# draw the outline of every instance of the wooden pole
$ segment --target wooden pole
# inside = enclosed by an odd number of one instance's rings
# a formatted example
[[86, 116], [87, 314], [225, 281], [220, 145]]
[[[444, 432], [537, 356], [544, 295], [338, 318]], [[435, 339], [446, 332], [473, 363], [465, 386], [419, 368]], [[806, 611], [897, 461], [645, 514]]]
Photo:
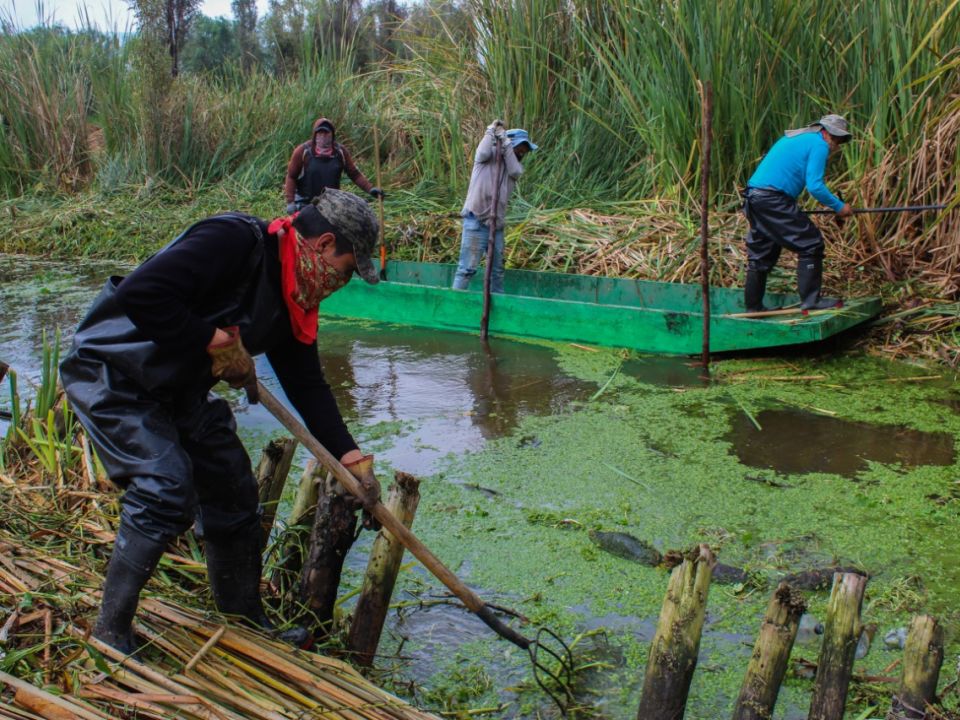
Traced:
[[[379, 230], [380, 252], [380, 266], [379, 277], [382, 281], [387, 279], [386, 271], [387, 253], [385, 242], [384, 213], [383, 195], [381, 194], [378, 198]], [[374, 146], [375, 166], [377, 187], [382, 191], [383, 189], [381, 173], [380, 153], [379, 132], [376, 123], [373, 128], [374, 136]]]
[[274, 524], [278, 502], [284, 488], [297, 444], [296, 440], [292, 438], [282, 438], [273, 440], [264, 448], [257, 469], [256, 476], [259, 493], [259, 501], [263, 511], [261, 518], [264, 542], [269, 538]]
[[485, 341], [488, 337], [489, 318], [491, 307], [491, 287], [492, 269], [495, 246], [496, 227], [498, 220], [500, 189], [502, 179], [503, 159], [501, 158], [502, 146], [501, 139], [494, 137], [494, 161], [496, 165], [494, 199], [492, 209], [488, 219], [489, 233], [486, 262], [484, 275], [483, 306], [481, 321], [481, 339]]
[[799, 627], [799, 620], [807, 606], [801, 594], [790, 587], [789, 583], [781, 582], [771, 597], [760, 632], [756, 642], [733, 715], [733, 720], [769, 720], [772, 716], [780, 687], [787, 670], [789, 658]]
[[333, 630], [334, 613], [341, 575], [345, 558], [355, 539], [357, 519], [354, 505], [348, 504], [351, 498], [336, 486], [336, 481], [331, 478], [320, 484], [316, 507], [305, 560], [300, 579], [299, 598], [301, 605], [309, 609], [313, 616], [309, 621], [314, 625], [308, 629], [319, 630], [321, 636], [329, 634]]
[[[362, 666], [371, 667], [380, 638], [405, 548], [386, 528], [382, 528], [373, 543], [361, 592], [354, 613], [347, 640], [347, 648], [352, 654], [355, 661]], [[390, 487], [386, 504], [389, 510], [407, 527], [411, 527], [420, 498], [419, 491], [420, 480], [411, 475], [397, 471], [395, 475], [395, 481]]]
[[[499, 619], [480, 597], [441, 562], [419, 538], [392, 515], [383, 503], [376, 501], [368, 511], [383, 526], [389, 529], [432, 575], [442, 582], [464, 605], [496, 633], [524, 650], [530, 649], [534, 641], [524, 636]], [[258, 382], [256, 386], [260, 401], [274, 417], [295, 436], [341, 484], [353, 496], [364, 502], [366, 495], [360, 483], [307, 429], [262, 383]]]
[[690, 685], [697, 662], [710, 582], [716, 559], [707, 545], [702, 544], [684, 557], [683, 562], [672, 571], [649, 656], [637, 720], [682, 720]]
[[836, 573], [828, 606], [824, 633], [808, 720], [842, 720], [857, 646], [862, 629], [860, 614], [867, 577], [853, 573]]
[[706, 373], [709, 374], [710, 360], [710, 308], [708, 243], [709, 235], [709, 190], [710, 160], [712, 140], [713, 92], [711, 80], [705, 84], [701, 84], [702, 106], [701, 207], [701, 222], [700, 233], [701, 237], [700, 258], [703, 325], [702, 336], [702, 365]]
[[921, 615], [912, 619], [904, 651], [902, 675], [898, 693], [894, 696], [890, 712], [887, 715], [887, 720], [922, 720], [933, 716], [927, 713], [928, 705], [935, 703], [938, 679], [944, 656], [944, 630], [933, 616]]

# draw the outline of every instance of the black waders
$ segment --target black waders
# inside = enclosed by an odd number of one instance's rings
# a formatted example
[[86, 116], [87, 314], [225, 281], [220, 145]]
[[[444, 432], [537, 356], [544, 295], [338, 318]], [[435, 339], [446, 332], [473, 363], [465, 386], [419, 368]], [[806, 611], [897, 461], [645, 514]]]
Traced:
[[167, 544], [158, 542], [122, 526], [117, 534], [102, 593], [101, 607], [92, 636], [127, 655], [133, 655], [138, 649], [132, 628], [132, 623], [138, 604], [139, 594], [152, 574]]
[[221, 613], [243, 617], [253, 627], [271, 632], [279, 639], [301, 648], [307, 645], [311, 639], [310, 633], [303, 627], [296, 626], [278, 633], [264, 611], [260, 592], [260, 583], [262, 572], [261, 546], [258, 526], [253, 532], [239, 533], [225, 540], [205, 538], [204, 543], [209, 581], [216, 606]]
[[800, 298], [802, 310], [814, 310], [835, 308], [842, 304], [836, 298], [821, 298], [820, 294], [822, 281], [822, 267], [823, 261], [820, 256], [808, 259], [798, 258], [797, 272], [798, 292]]
[[765, 292], [767, 277], [767, 272], [747, 269], [744, 292], [745, 305], [747, 312], [763, 312], [769, 310], [762, 303]]

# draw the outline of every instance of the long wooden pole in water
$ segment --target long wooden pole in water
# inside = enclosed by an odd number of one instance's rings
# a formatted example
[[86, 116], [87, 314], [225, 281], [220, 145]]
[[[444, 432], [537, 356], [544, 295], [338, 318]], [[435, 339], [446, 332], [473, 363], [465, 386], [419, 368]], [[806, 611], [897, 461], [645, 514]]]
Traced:
[[489, 231], [485, 271], [484, 275], [483, 308], [481, 322], [481, 339], [485, 341], [488, 337], [489, 318], [491, 303], [491, 290], [492, 272], [495, 249], [495, 239], [497, 227], [501, 179], [502, 167], [502, 160], [501, 156], [502, 146], [500, 138], [494, 137], [494, 161], [496, 165], [494, 199], [492, 209], [488, 219]]
[[710, 309], [708, 241], [709, 237], [709, 189], [710, 161], [712, 138], [712, 82], [708, 80], [704, 86], [701, 82], [702, 106], [702, 131], [701, 188], [701, 245], [700, 252], [703, 325], [702, 356], [702, 367], [709, 374], [710, 356]]
[[374, 148], [375, 166], [377, 186], [381, 192], [378, 198], [379, 231], [380, 253], [380, 265], [379, 278], [386, 281], [386, 270], [387, 254], [385, 242], [383, 191], [381, 173], [379, 132], [376, 124], [373, 128], [374, 136]]

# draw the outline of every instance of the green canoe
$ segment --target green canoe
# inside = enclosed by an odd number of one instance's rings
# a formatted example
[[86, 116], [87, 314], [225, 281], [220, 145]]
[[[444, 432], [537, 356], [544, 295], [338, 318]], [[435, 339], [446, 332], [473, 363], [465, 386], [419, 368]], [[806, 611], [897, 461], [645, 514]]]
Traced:
[[[508, 270], [505, 277], [505, 293], [493, 295], [489, 325], [490, 335], [527, 337], [624, 348], [659, 354], [698, 354], [702, 345], [701, 289], [695, 285], [555, 273]], [[483, 303], [481, 272], [474, 279], [470, 291], [450, 290], [456, 265], [392, 261], [387, 263], [387, 279], [374, 286], [355, 280], [323, 302], [320, 315], [360, 318], [415, 326], [478, 333]], [[817, 342], [876, 316], [882, 307], [879, 298], [857, 298], [846, 302], [844, 308], [801, 315], [799, 311], [756, 319], [730, 316], [744, 312], [742, 290], [711, 288], [711, 351], [721, 352]], [[766, 306], [780, 309], [796, 302], [796, 296], [768, 294], [765, 298]]]

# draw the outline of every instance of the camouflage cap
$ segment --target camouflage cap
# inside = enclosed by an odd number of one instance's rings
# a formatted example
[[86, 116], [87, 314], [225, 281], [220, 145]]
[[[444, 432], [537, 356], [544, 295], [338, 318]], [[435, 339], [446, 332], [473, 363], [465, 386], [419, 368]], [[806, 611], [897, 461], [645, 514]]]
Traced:
[[312, 199], [311, 204], [301, 210], [300, 214], [312, 206], [332, 228], [336, 236], [346, 240], [352, 245], [357, 267], [357, 272], [367, 283], [376, 284], [379, 280], [376, 268], [373, 265], [371, 257], [378, 241], [379, 228], [376, 216], [366, 201], [349, 192], [325, 187], [320, 194]]

